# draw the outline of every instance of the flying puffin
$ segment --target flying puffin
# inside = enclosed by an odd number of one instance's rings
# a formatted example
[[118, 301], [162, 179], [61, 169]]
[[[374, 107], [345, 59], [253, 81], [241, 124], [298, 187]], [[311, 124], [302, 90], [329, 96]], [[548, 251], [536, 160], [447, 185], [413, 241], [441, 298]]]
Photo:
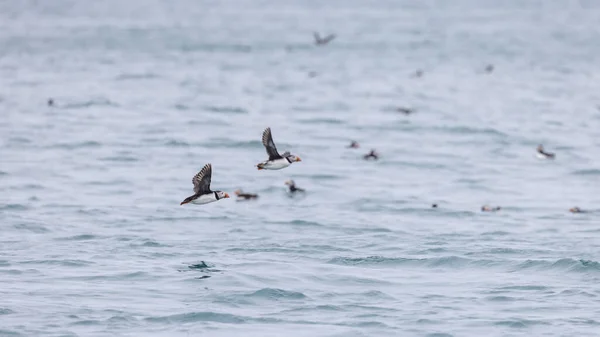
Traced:
[[363, 156], [364, 159], [367, 160], [372, 159], [376, 160], [378, 159], [378, 155], [375, 150], [376, 149], [372, 149], [369, 153]]
[[305, 190], [301, 188], [296, 187], [295, 183], [293, 180], [289, 180], [285, 182], [286, 183], [284, 184], [289, 186], [289, 192], [292, 193], [301, 192], [305, 192]]
[[244, 192], [240, 189], [239, 189], [234, 192], [237, 196], [239, 201], [240, 200], [247, 200], [256, 199], [258, 198], [258, 194], [242, 193]]
[[281, 155], [279, 154], [273, 141], [270, 127], [267, 127], [264, 131], [262, 137], [262, 142], [266, 149], [267, 153], [269, 156], [269, 160], [257, 164], [258, 170], [266, 169], [271, 170], [277, 170], [282, 169], [289, 166], [294, 162], [300, 162], [301, 158], [291, 154], [286, 151]]
[[193, 178], [192, 181], [194, 185], [194, 190], [195, 194], [189, 197], [182, 201], [180, 205], [191, 203], [200, 205], [210, 203], [225, 198], [229, 198], [229, 195], [227, 193], [220, 191], [211, 191], [210, 187], [212, 171], [212, 167], [210, 163], [204, 166]]
[[314, 32], [313, 35], [315, 40], [315, 44], [318, 45], [323, 45], [327, 44], [331, 41], [336, 37], [335, 34], [331, 34], [323, 38], [321, 38], [319, 34], [316, 32]]
[[396, 107], [396, 111], [402, 113], [406, 115], [409, 115], [415, 112], [415, 110], [411, 108], [402, 107], [398, 107], [397, 109]]
[[579, 207], [574, 207], [568, 210], [572, 213], [585, 213], [585, 211], [580, 209]]
[[543, 146], [541, 145], [540, 144], [537, 148], [537, 154], [538, 158], [543, 159], [553, 159], [555, 158], [555, 154], [553, 153], [545, 152]]

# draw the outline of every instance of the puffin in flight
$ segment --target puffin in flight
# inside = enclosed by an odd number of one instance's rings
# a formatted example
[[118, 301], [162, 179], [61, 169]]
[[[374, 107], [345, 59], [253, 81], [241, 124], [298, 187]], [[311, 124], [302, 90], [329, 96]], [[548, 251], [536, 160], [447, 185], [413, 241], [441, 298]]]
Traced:
[[270, 127], [267, 127], [264, 131], [262, 137], [262, 142], [266, 149], [269, 159], [265, 161], [258, 164], [257, 165], [258, 170], [266, 169], [271, 170], [277, 170], [282, 169], [289, 166], [294, 162], [300, 162], [301, 158], [291, 154], [287, 151], [281, 155], [279, 154], [273, 141]]
[[326, 45], [336, 37], [335, 34], [331, 34], [323, 38], [320, 37], [319, 33], [315, 32], [313, 34], [315, 40], [315, 44], [318, 45]]
[[543, 146], [541, 145], [540, 144], [537, 148], [537, 154], [538, 158], [543, 159], [553, 159], [555, 158], [555, 154], [553, 153], [545, 152]]
[[192, 181], [194, 186], [194, 190], [195, 194], [187, 198], [179, 204], [182, 205], [190, 203], [201, 205], [217, 201], [225, 198], [229, 198], [229, 195], [227, 193], [220, 191], [211, 191], [210, 187], [212, 171], [212, 167], [210, 163], [208, 163], [193, 177]]

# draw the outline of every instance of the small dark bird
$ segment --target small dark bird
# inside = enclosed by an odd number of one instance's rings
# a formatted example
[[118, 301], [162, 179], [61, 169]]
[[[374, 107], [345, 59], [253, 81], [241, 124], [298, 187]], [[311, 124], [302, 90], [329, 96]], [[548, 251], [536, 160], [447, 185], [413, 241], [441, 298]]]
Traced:
[[363, 156], [364, 159], [367, 160], [372, 159], [377, 160], [379, 156], [376, 152], [375, 148], [374, 150], [373, 148], [369, 153]]
[[500, 206], [494, 207], [492, 207], [485, 205], [481, 207], [481, 211], [484, 212], [495, 212], [500, 210], [501, 208]]
[[359, 148], [359, 143], [355, 141], [351, 141], [350, 145], [347, 146], [347, 148]]
[[543, 146], [544, 145], [538, 145], [537, 150], [537, 154], [538, 158], [543, 159], [553, 159], [555, 158], [555, 154], [553, 153], [545, 152]]
[[239, 189], [234, 192], [238, 198], [237, 200], [249, 200], [256, 199], [258, 198], [258, 194], [242, 193], [244, 192], [240, 189]]
[[424, 72], [420, 69], [419, 69], [415, 71], [412, 76], [414, 78], [419, 78], [423, 76]]
[[490, 64], [486, 66], [485, 71], [485, 72], [490, 73], [492, 73], [494, 70], [494, 66], [491, 64]]
[[326, 38], [321, 38], [319, 34], [316, 32], [314, 32], [313, 34], [314, 36], [316, 46], [317, 45], [326, 45], [336, 37], [335, 34], [331, 34], [325, 37]]
[[396, 107], [396, 111], [404, 114], [407, 115], [411, 114], [415, 112], [415, 110], [411, 108], [402, 107], [398, 107], [397, 109]]
[[296, 187], [295, 183], [293, 180], [289, 180], [285, 182], [286, 183], [284, 184], [289, 186], [289, 192], [292, 193], [301, 192], [305, 192], [305, 190], [300, 188]]
[[439, 206], [436, 204], [432, 204], [431, 208], [432, 206], [432, 208], [436, 208]]
[[582, 210], [578, 207], [574, 207], [568, 210], [572, 213], [583, 213], [587, 212]]
[[53, 106], [54, 104], [54, 100], [51, 98], [49, 98], [47, 102], [48, 107], [49, 106]]

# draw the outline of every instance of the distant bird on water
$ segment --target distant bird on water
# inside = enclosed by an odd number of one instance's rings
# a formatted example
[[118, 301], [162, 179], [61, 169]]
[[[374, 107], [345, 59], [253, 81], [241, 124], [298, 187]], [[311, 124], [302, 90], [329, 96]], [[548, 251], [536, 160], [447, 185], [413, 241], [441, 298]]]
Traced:
[[569, 208], [569, 212], [574, 213], [585, 213], [585, 211], [580, 209], [579, 207], [574, 207], [570, 209]]
[[492, 207], [485, 205], [481, 207], [481, 211], [484, 212], [495, 212], [500, 210], [501, 208], [500, 206], [494, 207]]
[[554, 153], [546, 152], [545, 151], [543, 147], [544, 146], [540, 144], [537, 148], [537, 157], [541, 159], [553, 159], [555, 158], [555, 154]]
[[423, 76], [424, 72], [420, 69], [419, 69], [415, 71], [412, 75], [413, 78], [419, 78]]
[[301, 192], [305, 192], [305, 190], [301, 188], [296, 187], [295, 183], [293, 180], [289, 180], [285, 182], [285, 185], [289, 186], [289, 192], [292, 193]]
[[485, 72], [488, 73], [492, 73], [494, 70], [494, 66], [491, 64], [487, 65], [485, 68]]
[[54, 104], [54, 100], [51, 98], [49, 98], [47, 102], [48, 107], [49, 106], [53, 106]]
[[396, 107], [396, 111], [404, 114], [407, 115], [411, 114], [415, 112], [415, 110], [411, 108], [402, 107], [398, 107], [397, 109]]
[[373, 148], [369, 153], [363, 156], [364, 159], [367, 160], [372, 159], [377, 160], [379, 156], [376, 152], [375, 148], [374, 150]]
[[245, 193], [240, 189], [239, 189], [234, 192], [238, 198], [238, 200], [248, 200], [257, 199], [258, 197], [258, 195], [257, 194]]
[[359, 148], [359, 143], [355, 141], [351, 141], [350, 145], [347, 146], [347, 148]]
[[212, 167], [210, 163], [204, 166], [192, 179], [195, 194], [189, 197], [182, 201], [180, 205], [188, 204], [189, 203], [201, 205], [217, 201], [225, 198], [229, 198], [229, 195], [227, 193], [220, 191], [211, 191], [210, 188], [212, 172]]
[[320, 37], [319, 33], [315, 32], [313, 34], [315, 40], [315, 44], [318, 45], [325, 45], [327, 44], [334, 39], [335, 39], [336, 35], [335, 34], [331, 34], [323, 38]]
[[258, 170], [266, 169], [269, 170], [277, 170], [282, 169], [291, 165], [292, 163], [301, 161], [300, 157], [291, 154], [287, 151], [280, 155], [277, 150], [272, 138], [271, 130], [268, 126], [263, 132], [262, 141], [263, 144], [266, 149], [269, 159], [265, 161], [258, 164], [257, 165]]

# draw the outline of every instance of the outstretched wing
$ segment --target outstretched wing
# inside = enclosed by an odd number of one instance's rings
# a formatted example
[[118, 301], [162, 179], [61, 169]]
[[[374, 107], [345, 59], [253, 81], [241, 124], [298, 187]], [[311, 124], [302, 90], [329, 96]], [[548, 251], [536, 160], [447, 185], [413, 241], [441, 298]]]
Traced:
[[210, 187], [212, 171], [212, 167], [210, 163], [204, 166], [193, 178], [192, 181], [194, 185], [194, 191], [197, 195], [199, 193], [201, 194], [210, 193]]
[[267, 153], [269, 156], [269, 160], [281, 159], [282, 157], [278, 152], [275, 145], [273, 141], [270, 127], [267, 127], [264, 131], [262, 137], [262, 142], [266, 149]]
[[314, 32], [313, 35], [316, 43], [320, 43], [321, 41], [321, 39], [318, 33], [316, 32]]
[[322, 38], [322, 43], [324, 44], [328, 43], [334, 39], [335, 39], [336, 35], [334, 34], [330, 34], [332, 35], [329, 35], [323, 39]]

